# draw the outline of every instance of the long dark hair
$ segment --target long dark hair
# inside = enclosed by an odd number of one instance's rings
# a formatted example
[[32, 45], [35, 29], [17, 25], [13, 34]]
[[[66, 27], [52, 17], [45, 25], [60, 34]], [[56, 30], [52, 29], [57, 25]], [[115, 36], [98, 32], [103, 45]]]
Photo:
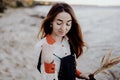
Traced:
[[[70, 31], [66, 34], [69, 39], [69, 41], [72, 46], [77, 58], [83, 53], [83, 48], [85, 45], [83, 39], [81, 30], [80, 25], [79, 25], [74, 13], [74, 12], [71, 6], [66, 3], [57, 3], [55, 4], [54, 4], [48, 13], [41, 26], [41, 28], [38, 35], [38, 38], [42, 38], [46, 36], [47, 34], [51, 34], [52, 32], [52, 27], [50, 27], [51, 23], [57, 15], [58, 14], [61, 12], [66, 12], [70, 14], [72, 18], [72, 25]], [[40, 34], [41, 33], [43, 34]]]

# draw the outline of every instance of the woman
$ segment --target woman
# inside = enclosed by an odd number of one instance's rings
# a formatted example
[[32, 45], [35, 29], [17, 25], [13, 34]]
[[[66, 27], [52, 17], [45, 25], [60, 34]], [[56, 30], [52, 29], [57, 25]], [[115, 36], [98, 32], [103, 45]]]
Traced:
[[55, 4], [54, 4], [48, 13], [41, 26], [41, 28], [38, 35], [38, 38], [41, 39], [38, 43], [37, 42], [36, 48], [38, 48], [38, 51], [40, 54], [38, 65], [37, 67], [39, 71], [40, 71], [42, 75], [42, 79], [40, 80], [76, 80], [76, 77], [84, 79], [88, 80], [87, 79], [89, 78], [84, 77], [80, 71], [76, 69], [76, 59], [81, 55], [83, 51], [83, 46], [84, 48], [85, 44], [83, 40], [82, 33], [80, 27], [80, 26], [77, 21], [73, 10], [70, 5], [69, 5], [65, 3], [57, 3]]

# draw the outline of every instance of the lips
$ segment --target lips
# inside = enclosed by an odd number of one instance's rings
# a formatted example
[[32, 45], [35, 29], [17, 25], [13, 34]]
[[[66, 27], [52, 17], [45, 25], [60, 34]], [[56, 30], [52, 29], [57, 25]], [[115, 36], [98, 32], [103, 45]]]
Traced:
[[59, 34], [63, 35], [64, 33], [64, 31], [59, 31], [58, 30]]

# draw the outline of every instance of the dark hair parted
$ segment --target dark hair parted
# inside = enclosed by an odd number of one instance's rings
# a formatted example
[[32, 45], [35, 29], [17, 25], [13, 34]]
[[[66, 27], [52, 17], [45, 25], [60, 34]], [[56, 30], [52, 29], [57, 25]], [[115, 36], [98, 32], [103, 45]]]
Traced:
[[[75, 53], [77, 58], [83, 53], [83, 47], [85, 46], [84, 43], [81, 30], [80, 25], [79, 25], [74, 13], [74, 12], [71, 6], [66, 3], [58, 3], [54, 4], [48, 13], [43, 22], [41, 26], [41, 28], [38, 35], [38, 39], [40, 37], [41, 38], [45, 37], [47, 34], [51, 34], [52, 32], [52, 27], [50, 27], [51, 23], [59, 13], [64, 12], [66, 12], [70, 14], [72, 18], [72, 25], [70, 31], [66, 34], [69, 39], [70, 44], [71, 44], [73, 49]], [[42, 33], [41, 35], [39, 34]]]

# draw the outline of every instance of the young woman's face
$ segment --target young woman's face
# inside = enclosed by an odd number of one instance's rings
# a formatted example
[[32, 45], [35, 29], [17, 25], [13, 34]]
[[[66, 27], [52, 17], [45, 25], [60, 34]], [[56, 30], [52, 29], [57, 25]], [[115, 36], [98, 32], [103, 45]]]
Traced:
[[72, 18], [70, 14], [66, 12], [62, 12], [58, 14], [55, 18], [52, 23], [52, 29], [53, 27], [52, 35], [59, 36], [57, 37], [62, 37], [66, 35], [69, 31], [71, 29], [72, 23]]

